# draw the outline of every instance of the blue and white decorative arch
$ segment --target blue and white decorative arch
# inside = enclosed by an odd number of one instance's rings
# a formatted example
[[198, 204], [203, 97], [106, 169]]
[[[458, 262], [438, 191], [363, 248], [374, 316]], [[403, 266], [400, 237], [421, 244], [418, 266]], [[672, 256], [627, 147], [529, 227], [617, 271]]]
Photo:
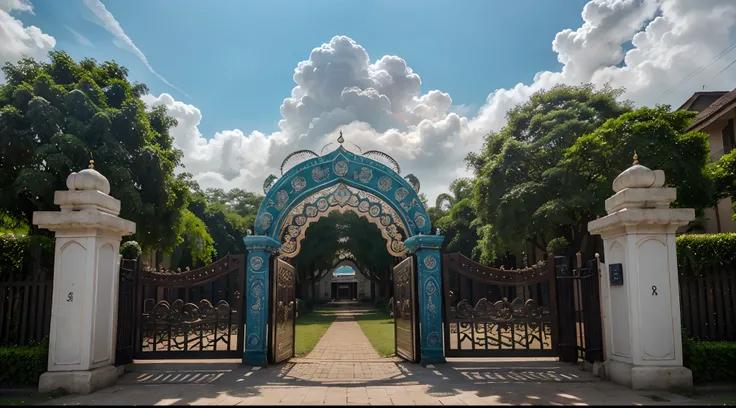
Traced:
[[292, 257], [298, 255], [300, 242], [308, 225], [333, 211], [353, 211], [377, 225], [386, 239], [389, 252], [396, 256], [404, 256], [406, 251], [403, 241], [410, 236], [430, 233], [430, 220], [425, 208], [413, 186], [393, 169], [373, 159], [350, 152], [341, 145], [338, 149], [324, 156], [312, 158], [293, 167], [270, 187], [261, 205], [256, 219], [255, 234], [268, 236], [282, 242], [281, 256]]
[[[387, 250], [394, 256], [404, 256], [417, 250], [415, 237], [422, 237], [421, 242], [442, 242], [442, 236], [430, 236], [430, 219], [414, 185], [400, 175], [398, 165], [389, 157], [379, 152], [356, 154], [344, 148], [342, 142], [337, 149], [323, 156], [305, 150], [311, 158], [300, 162], [286, 171], [281, 178], [267, 186], [266, 194], [256, 217], [254, 235], [246, 237], [245, 242], [249, 252], [247, 279], [248, 291], [248, 308], [246, 316], [246, 343], [243, 363], [255, 365], [265, 365], [267, 348], [266, 335], [267, 310], [269, 291], [268, 266], [272, 254], [287, 258], [297, 256], [301, 242], [309, 225], [333, 211], [352, 211], [377, 225], [386, 241]], [[423, 303], [429, 301], [432, 306], [442, 305], [439, 291], [434, 291], [429, 298], [419, 293], [419, 309], [424, 310]], [[425, 278], [440, 282], [439, 269], [431, 271], [438, 276], [422, 277], [423, 263], [419, 262], [418, 282]], [[424, 345], [429, 344], [438, 350], [428, 350], [434, 356], [431, 362], [442, 362], [435, 358], [438, 351], [442, 354], [442, 344], [422, 342], [424, 357]], [[425, 322], [425, 313], [419, 317], [424, 327], [441, 326], [441, 316], [437, 315], [438, 322]], [[431, 248], [439, 261], [439, 244]], [[388, 158], [387, 165], [374, 159]]]

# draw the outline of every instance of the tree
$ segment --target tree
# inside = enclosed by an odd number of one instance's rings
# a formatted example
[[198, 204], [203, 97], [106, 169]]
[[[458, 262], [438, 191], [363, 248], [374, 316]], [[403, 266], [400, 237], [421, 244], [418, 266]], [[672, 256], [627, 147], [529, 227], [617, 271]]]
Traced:
[[475, 250], [478, 240], [478, 235], [475, 221], [477, 217], [472, 196], [472, 180], [465, 178], [454, 180], [449, 186], [450, 192], [438, 195], [434, 208], [442, 216], [433, 224], [441, 229], [445, 239], [443, 243], [443, 250], [447, 252], [459, 252], [469, 257], [478, 258]]
[[[736, 210], [736, 149], [732, 151], [724, 155], [717, 161], [709, 165], [708, 169], [714, 182], [714, 202], [729, 196], [734, 204], [733, 206]], [[736, 215], [732, 218], [736, 221]]]
[[386, 242], [377, 226], [371, 223], [366, 219], [352, 212], [342, 213], [334, 211], [308, 227], [301, 243], [300, 253], [293, 259], [300, 278], [300, 282], [310, 281], [313, 285], [321, 279], [325, 277], [335, 264], [337, 253], [342, 250], [347, 251], [355, 258], [360, 270], [355, 272], [363, 274], [379, 287], [381, 296], [386, 296], [390, 290], [391, 273], [394, 261], [393, 257], [386, 249]]
[[576, 230], [585, 230], [589, 221], [606, 214], [604, 203], [613, 193], [611, 187], [614, 179], [624, 170], [632, 165], [632, 156], [636, 151], [639, 163], [649, 168], [664, 170], [666, 177], [666, 187], [677, 188], [677, 199], [672, 206], [694, 208], [698, 214], [714, 203], [714, 184], [708, 167], [709, 157], [708, 134], [696, 131], [687, 131], [687, 127], [697, 113], [689, 111], [671, 111], [667, 105], [653, 108], [644, 107], [609, 120], [592, 133], [582, 137], [565, 152], [565, 157], [550, 174], [550, 178], [560, 184], [557, 197], [545, 206], [547, 216], [553, 218], [577, 224]]
[[[228, 254], [241, 254], [247, 251], [243, 238], [247, 235], [248, 228], [252, 228], [258, 208], [263, 198], [259, 195], [238, 189], [227, 192], [221, 189], [208, 189], [203, 192], [196, 181], [191, 180], [191, 175], [184, 173], [182, 177], [185, 178], [191, 193], [191, 198], [188, 204], [188, 210], [202, 221], [213, 242], [213, 257], [220, 258]], [[188, 247], [181, 244], [174, 252], [172, 256], [172, 264], [181, 268], [198, 265], [197, 259], [192, 256]]]
[[[483, 149], [479, 154], [471, 153], [466, 160], [474, 171], [473, 201], [477, 212], [481, 242], [479, 246], [483, 259], [488, 260], [509, 250], [519, 253], [526, 249], [525, 243], [529, 243], [546, 252], [548, 240], [559, 236], [560, 229], [576, 228], [577, 233], [585, 231], [579, 222], [575, 223], [563, 212], [555, 210], [560, 187], [559, 179], [552, 177], [550, 170], [554, 169], [563, 157], [567, 148], [571, 146], [582, 136], [593, 131], [606, 121], [630, 110], [630, 103], [616, 101], [623, 91], [607, 87], [597, 90], [591, 85], [571, 86], [560, 85], [548, 90], [535, 93], [528, 102], [519, 105], [507, 112], [508, 124], [498, 132], [492, 132], [486, 138]], [[576, 239], [571, 241], [571, 248], [579, 244], [580, 234], [576, 234]]]
[[249, 228], [253, 228], [259, 207], [264, 198], [262, 195], [236, 188], [226, 192], [222, 189], [211, 189], [205, 190], [205, 195], [210, 203], [218, 202], [227, 205], [230, 211], [243, 217], [244, 222]]
[[50, 64], [25, 59], [15, 64], [8, 63], [2, 68], [8, 82], [0, 88], [0, 208], [2, 214], [30, 225], [33, 211], [55, 209], [53, 202], [54, 191], [65, 188], [65, 179], [71, 172], [85, 169], [90, 158], [95, 160], [95, 168], [110, 180], [111, 194], [122, 202], [121, 216], [137, 223], [136, 239], [144, 248], [169, 252], [182, 241], [186, 227], [195, 225], [184, 220], [189, 191], [184, 179], [174, 176], [174, 168], [179, 165], [182, 153], [174, 147], [170, 130], [177, 122], [166, 114], [165, 106], [146, 111], [140, 96], [147, 91], [146, 85], [129, 83], [126, 69], [113, 61], [98, 64], [94, 59], [85, 59], [77, 64], [65, 52], [50, 52]]

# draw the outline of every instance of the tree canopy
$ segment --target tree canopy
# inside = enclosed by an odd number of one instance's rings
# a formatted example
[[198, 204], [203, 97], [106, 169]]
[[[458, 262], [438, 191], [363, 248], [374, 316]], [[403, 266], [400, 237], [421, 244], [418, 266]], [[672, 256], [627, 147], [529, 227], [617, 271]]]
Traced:
[[[508, 251], [522, 252], [522, 244], [528, 241], [544, 252], [549, 239], [559, 236], [562, 230], [574, 224], [567, 212], [559, 210], [560, 192], [560, 181], [552, 171], [564, 156], [565, 150], [573, 145], [578, 138], [593, 131], [607, 120], [630, 110], [629, 104], [616, 101], [623, 91], [606, 87], [597, 90], [591, 85], [575, 86], [556, 86], [549, 90], [535, 93], [528, 102], [519, 105], [509, 111], [507, 125], [498, 132], [488, 134], [482, 152], [468, 154], [467, 161], [475, 173], [473, 196], [484, 244], [481, 248], [484, 260], [494, 259], [497, 253]], [[577, 228], [578, 233], [583, 233], [583, 228]]]
[[364, 274], [381, 288], [383, 294], [387, 293], [390, 279], [390, 271], [394, 264], [394, 259], [386, 249], [386, 242], [377, 226], [352, 212], [341, 213], [337, 211], [333, 211], [308, 227], [301, 243], [300, 253], [294, 258], [294, 263], [298, 272], [302, 278], [310, 279], [315, 282], [324, 277], [335, 264], [338, 258], [337, 254], [342, 251], [350, 253], [355, 260], [360, 270], [355, 272]]
[[127, 69], [110, 60], [100, 64], [91, 58], [77, 63], [64, 52], [51, 51], [49, 64], [26, 58], [14, 64], [8, 63], [2, 68], [8, 82], [0, 87], [0, 191], [0, 211], [12, 218], [30, 223], [33, 211], [54, 209], [53, 192], [65, 188], [65, 179], [71, 172], [85, 169], [90, 159], [95, 159], [95, 168], [109, 179], [112, 195], [122, 202], [121, 216], [137, 223], [136, 239], [145, 247], [169, 251], [184, 240], [181, 235], [186, 225], [184, 218], [188, 191], [185, 183], [174, 175], [174, 168], [179, 165], [182, 153], [174, 147], [170, 130], [177, 122], [166, 114], [165, 106], [146, 111], [140, 96], [148, 91], [144, 84], [130, 83], [127, 79]]

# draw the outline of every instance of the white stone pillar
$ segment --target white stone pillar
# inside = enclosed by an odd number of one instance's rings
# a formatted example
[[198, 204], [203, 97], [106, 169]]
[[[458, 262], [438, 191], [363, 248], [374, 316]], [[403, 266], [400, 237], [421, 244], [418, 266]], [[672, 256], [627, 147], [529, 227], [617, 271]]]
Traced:
[[47, 392], [60, 388], [72, 393], [86, 394], [98, 389], [114, 384], [117, 378], [117, 371], [114, 365], [115, 357], [119, 271], [119, 247], [122, 236], [129, 235], [135, 232], [135, 223], [118, 217], [120, 209], [120, 201], [108, 195], [110, 188], [108, 180], [91, 167], [70, 175], [67, 180], [68, 191], [55, 191], [54, 203], [61, 207], [61, 211], [33, 212], [33, 224], [42, 228], [54, 231], [56, 236], [48, 369], [39, 379], [39, 392]]
[[[605, 201], [607, 216], [588, 223], [589, 231], [603, 238], [606, 269], [602, 271], [600, 281], [604, 332], [606, 376], [613, 381], [637, 389], [666, 388], [674, 386], [692, 387], [692, 372], [683, 366], [681, 334], [680, 305], [675, 236], [678, 227], [685, 225], [695, 217], [693, 209], [669, 208], [669, 204], [676, 199], [676, 188], [664, 188], [664, 172], [660, 170], [653, 171], [637, 163], [635, 155], [634, 165], [619, 175], [613, 182], [614, 195]], [[621, 265], [622, 281], [612, 278], [611, 269]]]

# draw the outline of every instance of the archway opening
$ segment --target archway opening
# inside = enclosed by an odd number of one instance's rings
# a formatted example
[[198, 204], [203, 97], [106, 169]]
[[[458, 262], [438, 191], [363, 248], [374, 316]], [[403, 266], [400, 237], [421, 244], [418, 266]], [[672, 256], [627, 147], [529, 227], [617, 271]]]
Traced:
[[[341, 212], [336, 209], [308, 226], [299, 242], [299, 251], [290, 261], [297, 271], [296, 293], [299, 298], [312, 304], [317, 305], [349, 301], [370, 305], [382, 299], [388, 300], [392, 294], [392, 273], [394, 265], [403, 258], [394, 256], [387, 250], [387, 240], [381, 230], [381, 224], [351, 211]], [[399, 227], [396, 236], [403, 237], [405, 232]], [[285, 233], [283, 240], [289, 239], [289, 234]]]

